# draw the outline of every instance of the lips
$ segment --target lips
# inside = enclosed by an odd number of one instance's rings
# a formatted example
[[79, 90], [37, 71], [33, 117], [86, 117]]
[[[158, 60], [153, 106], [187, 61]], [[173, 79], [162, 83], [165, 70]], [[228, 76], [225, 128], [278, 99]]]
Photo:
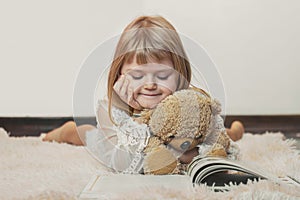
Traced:
[[140, 95], [152, 97], [162, 95], [160, 94], [148, 94], [140, 93]]

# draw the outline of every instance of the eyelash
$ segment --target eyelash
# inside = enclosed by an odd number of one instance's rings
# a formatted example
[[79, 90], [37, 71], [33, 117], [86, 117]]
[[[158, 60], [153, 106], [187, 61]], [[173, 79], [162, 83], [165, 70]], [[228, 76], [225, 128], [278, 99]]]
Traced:
[[[134, 80], [139, 80], [143, 78], [145, 76], [137, 76], [131, 75]], [[165, 76], [157, 76], [158, 79], [163, 80], [167, 80], [169, 76], [169, 75]]]
[[143, 76], [133, 76], [132, 74], [132, 78], [135, 80], [139, 80], [143, 78]]
[[156, 76], [161, 80], [167, 80], [169, 76], [169, 75], [165, 76]]

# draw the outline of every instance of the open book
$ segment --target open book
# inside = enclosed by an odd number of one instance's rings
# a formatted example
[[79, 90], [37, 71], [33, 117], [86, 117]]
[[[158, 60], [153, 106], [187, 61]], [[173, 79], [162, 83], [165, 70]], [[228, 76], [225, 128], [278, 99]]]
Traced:
[[119, 174], [114, 174], [106, 175], [96, 174], [87, 185], [80, 195], [80, 199], [99, 199], [112, 197], [113, 195], [137, 191], [143, 188], [156, 187], [161, 187], [165, 188], [183, 190], [187, 191], [191, 189], [197, 184], [205, 184], [212, 187], [212, 189], [216, 191], [224, 189], [224, 186], [230, 183], [239, 184], [246, 183], [250, 180], [255, 180], [266, 179], [274, 182], [278, 184], [288, 184], [295, 185], [299, 187], [300, 183], [296, 180], [290, 177], [278, 177], [265, 171], [260, 171], [258, 167], [250, 166], [251, 164], [245, 164], [239, 161], [231, 160], [219, 157], [202, 157], [198, 156], [192, 161], [188, 167], [186, 175], [141, 175]]
[[244, 163], [241, 161], [234, 160], [230, 160], [226, 158], [218, 157], [204, 157], [196, 156], [193, 160], [189, 165], [187, 170], [187, 174], [191, 177], [191, 181], [196, 184], [206, 184], [209, 186], [214, 186], [214, 189], [220, 188], [220, 189], [231, 182], [235, 184], [246, 183], [250, 180], [251, 181], [263, 179], [266, 179], [275, 183], [280, 184], [290, 184], [300, 186], [300, 182], [288, 176], [284, 177], [279, 177], [266, 171], [260, 170], [259, 166], [255, 166], [250, 163]]

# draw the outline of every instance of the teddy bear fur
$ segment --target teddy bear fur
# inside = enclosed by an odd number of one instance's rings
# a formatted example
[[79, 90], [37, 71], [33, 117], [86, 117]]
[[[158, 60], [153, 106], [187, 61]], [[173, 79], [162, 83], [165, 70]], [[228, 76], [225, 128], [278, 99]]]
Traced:
[[[219, 103], [211, 98], [205, 91], [196, 88], [192, 88], [174, 92], [157, 105], [155, 109], [142, 111], [141, 117], [143, 122], [149, 125], [152, 135], [144, 151], [145, 156], [144, 161], [144, 174], [171, 174], [180, 173], [181, 169], [185, 168], [183, 164], [180, 163], [178, 158], [186, 151], [192, 149], [198, 145], [201, 145], [211, 127], [211, 120], [214, 115], [220, 114], [221, 110]], [[226, 152], [230, 144], [227, 134], [219, 131], [215, 137], [213, 147], [206, 155], [215, 156], [227, 156]]]

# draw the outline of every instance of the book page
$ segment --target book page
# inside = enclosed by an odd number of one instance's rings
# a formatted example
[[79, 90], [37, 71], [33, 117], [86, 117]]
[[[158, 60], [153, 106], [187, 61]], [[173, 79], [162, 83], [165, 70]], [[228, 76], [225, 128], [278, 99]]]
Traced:
[[79, 197], [81, 199], [87, 199], [108, 198], [117, 194], [139, 191], [144, 188], [158, 187], [162, 187], [168, 189], [181, 189], [179, 190], [185, 189], [187, 191], [192, 189], [192, 183], [189, 176], [183, 175], [137, 175], [123, 174], [101, 175], [98, 174], [93, 177], [85, 188], [82, 192]]

